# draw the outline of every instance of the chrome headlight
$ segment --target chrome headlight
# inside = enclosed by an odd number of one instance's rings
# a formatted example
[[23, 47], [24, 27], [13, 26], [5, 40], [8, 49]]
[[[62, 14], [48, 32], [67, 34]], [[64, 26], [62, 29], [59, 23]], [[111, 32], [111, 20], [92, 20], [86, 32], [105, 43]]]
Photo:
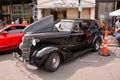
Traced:
[[32, 41], [32, 45], [35, 46], [36, 46], [37, 42], [41, 41], [38, 39], [34, 39], [33, 37]]
[[32, 41], [32, 45], [35, 46], [36, 46], [36, 40], [34, 38]]

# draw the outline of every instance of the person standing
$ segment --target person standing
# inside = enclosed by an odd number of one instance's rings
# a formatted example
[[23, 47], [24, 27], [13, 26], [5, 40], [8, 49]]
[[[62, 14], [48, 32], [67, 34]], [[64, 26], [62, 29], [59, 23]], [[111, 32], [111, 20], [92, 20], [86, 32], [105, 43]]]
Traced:
[[4, 20], [2, 23], [3, 27], [5, 27], [6, 23]]
[[116, 34], [116, 39], [118, 43], [118, 44], [120, 48], [120, 30], [118, 30]]
[[2, 20], [0, 18], [0, 27], [2, 27]]
[[105, 25], [104, 21], [100, 21], [99, 25], [100, 27], [100, 29], [104, 29]]
[[26, 20], [24, 19], [22, 23], [24, 24], [28, 24]]
[[117, 19], [115, 23], [115, 34], [117, 31], [120, 27], [120, 24], [118, 16]]
[[99, 24], [100, 31], [102, 34], [104, 39], [104, 35], [105, 25], [104, 21], [100, 21]]
[[11, 24], [15, 24], [14, 20], [13, 22], [12, 20]]
[[15, 24], [19, 24], [19, 19], [18, 17], [15, 21]]

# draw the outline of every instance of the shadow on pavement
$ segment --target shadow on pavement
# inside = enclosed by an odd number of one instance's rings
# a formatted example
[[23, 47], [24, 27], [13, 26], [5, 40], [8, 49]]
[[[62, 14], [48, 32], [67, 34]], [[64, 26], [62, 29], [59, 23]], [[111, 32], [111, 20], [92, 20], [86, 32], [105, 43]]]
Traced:
[[[79, 71], [80, 72], [82, 70], [87, 70], [87, 68], [91, 68], [95, 69], [93, 68], [98, 68], [108, 64], [109, 63], [113, 61], [116, 57], [116, 55], [110, 50], [107, 51], [110, 53], [110, 56], [106, 57], [104, 56], [100, 56], [98, 53], [100, 52], [90, 52], [75, 59], [73, 59], [73, 60], [66, 63], [63, 63], [56, 72], [51, 73], [46, 71], [43, 69], [42, 68], [33, 70], [31, 69], [27, 69], [27, 71], [31, 73], [27, 74], [28, 77], [34, 80], [40, 80], [38, 79], [45, 80], [66, 80], [70, 78], [70, 77], [75, 75], [75, 73]], [[84, 68], [86, 69], [83, 69]]]
[[4, 52], [0, 53], [0, 63], [1, 61], [10, 60], [14, 60], [14, 58], [10, 56], [12, 56], [12, 52], [14, 51], [6, 51], [8, 52]]

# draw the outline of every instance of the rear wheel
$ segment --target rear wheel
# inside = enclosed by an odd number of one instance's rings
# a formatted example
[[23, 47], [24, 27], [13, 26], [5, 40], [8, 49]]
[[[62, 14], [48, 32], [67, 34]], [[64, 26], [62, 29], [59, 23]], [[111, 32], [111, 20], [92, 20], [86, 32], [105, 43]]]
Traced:
[[94, 44], [94, 51], [98, 51], [100, 48], [100, 44], [101, 46], [100, 40], [97, 39]]
[[61, 57], [59, 53], [57, 52], [53, 52], [47, 59], [44, 64], [45, 71], [46, 70], [50, 72], [53, 72], [57, 70], [59, 68], [61, 61]]

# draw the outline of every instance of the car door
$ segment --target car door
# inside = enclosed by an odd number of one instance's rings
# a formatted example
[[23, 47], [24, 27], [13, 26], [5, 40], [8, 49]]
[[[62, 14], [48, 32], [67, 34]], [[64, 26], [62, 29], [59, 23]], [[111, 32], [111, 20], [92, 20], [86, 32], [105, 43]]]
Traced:
[[15, 33], [11, 35], [15, 36], [14, 37], [15, 45], [17, 46], [21, 43], [23, 35], [23, 33], [22, 32], [25, 27], [26, 26], [15, 26], [15, 28], [13, 32]]
[[[69, 42], [71, 46], [71, 50], [73, 51], [78, 49], [82, 49], [83, 47], [85, 38], [86, 38], [83, 30], [81, 29], [80, 28], [79, 24], [80, 23], [76, 24], [75, 25], [73, 28], [73, 30], [70, 36]], [[78, 30], [75, 29], [77, 29], [76, 26], [78, 27]]]
[[89, 38], [88, 43], [92, 43], [92, 42], [94, 38], [94, 37], [98, 35], [98, 26], [96, 22], [92, 21], [90, 21], [89, 24], [89, 29], [88, 27], [89, 32], [90, 32], [88, 36], [89, 36]]
[[[14, 37], [14, 35], [8, 33], [8, 31], [5, 31], [5, 30], [1, 32], [0, 35], [0, 51], [4, 51], [13, 49], [15, 44]], [[10, 26], [9, 28], [6, 29], [10, 30]]]

